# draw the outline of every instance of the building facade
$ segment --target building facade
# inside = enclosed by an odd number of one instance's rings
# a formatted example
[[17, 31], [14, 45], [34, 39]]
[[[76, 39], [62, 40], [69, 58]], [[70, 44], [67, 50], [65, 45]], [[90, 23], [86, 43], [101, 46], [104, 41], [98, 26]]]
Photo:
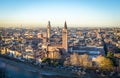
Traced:
[[[53, 55], [57, 54], [55, 53], [59, 54], [64, 54], [68, 52], [68, 33], [66, 21], [62, 30], [62, 44], [53, 44], [49, 41], [52, 39], [51, 36], [51, 27], [50, 22], [48, 22], [47, 31], [47, 40], [48, 38], [47, 42], [49, 43], [43, 46], [47, 46], [44, 48], [47, 50], [46, 57], [53, 59], [54, 58]], [[54, 43], [55, 43], [55, 42], [54, 41]], [[60, 53], [58, 53], [58, 52], [59, 52]], [[56, 56], [56, 58], [57, 58], [57, 57]]]

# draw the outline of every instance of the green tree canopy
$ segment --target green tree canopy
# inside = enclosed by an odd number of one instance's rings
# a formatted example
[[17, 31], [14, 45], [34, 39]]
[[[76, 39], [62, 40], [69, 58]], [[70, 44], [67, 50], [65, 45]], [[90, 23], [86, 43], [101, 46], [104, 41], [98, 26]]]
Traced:
[[112, 58], [114, 57], [114, 53], [112, 52], [108, 52], [107, 54], [107, 58], [113, 59]]

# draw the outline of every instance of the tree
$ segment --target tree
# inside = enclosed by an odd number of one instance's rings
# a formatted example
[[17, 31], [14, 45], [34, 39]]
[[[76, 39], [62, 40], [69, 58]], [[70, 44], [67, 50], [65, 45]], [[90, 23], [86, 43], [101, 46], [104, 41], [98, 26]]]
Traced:
[[42, 61], [42, 63], [46, 63], [46, 64], [50, 65], [51, 61], [49, 58], [43, 58]]
[[118, 64], [116, 63], [118, 63], [115, 57], [113, 52], [108, 52], [107, 54], [107, 58], [108, 58], [112, 61], [114, 66], [118, 66]]
[[[70, 54], [70, 64], [72, 65], [79, 66], [83, 66], [88, 67], [92, 65], [92, 62], [89, 56], [90, 55], [85, 54], [81, 56], [79, 54], [75, 53], [74, 52], [71, 56]], [[68, 64], [68, 61], [64, 62], [64, 63]]]
[[112, 59], [114, 56], [114, 55], [112, 52], [108, 52], [107, 54], [107, 58], [108, 58]]
[[70, 65], [70, 59], [71, 58], [67, 57], [64, 62], [65, 67], [66, 66]]
[[83, 61], [84, 61], [82, 57], [83, 56], [79, 56], [79, 60], [77, 61], [79, 61], [79, 65], [82, 66], [83, 66]]
[[61, 59], [61, 55], [60, 52], [54, 52], [54, 54], [53, 58], [56, 59]]
[[79, 63], [86, 67], [88, 67], [92, 65], [92, 62], [88, 54], [85, 54], [80, 57], [82, 58], [79, 58], [79, 61], [82, 61]]
[[79, 55], [76, 53], [72, 53], [74, 54], [70, 55], [70, 64], [73, 65], [78, 66], [79, 64]]
[[96, 62], [99, 67], [103, 69], [108, 69], [109, 71], [112, 67], [113, 69], [113, 63], [110, 59], [105, 57], [101, 55], [96, 58]]

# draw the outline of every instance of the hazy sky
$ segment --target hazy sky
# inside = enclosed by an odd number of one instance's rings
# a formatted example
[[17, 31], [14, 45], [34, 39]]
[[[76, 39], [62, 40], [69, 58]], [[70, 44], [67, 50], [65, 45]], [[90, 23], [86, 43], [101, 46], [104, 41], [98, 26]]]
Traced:
[[63, 25], [65, 20], [66, 20], [68, 25], [71, 26], [120, 26], [120, 0], [0, 0], [0, 23], [1, 25], [6, 24], [31, 24], [41, 25], [45, 26], [49, 20], [50, 20], [53, 26], [61, 26]]

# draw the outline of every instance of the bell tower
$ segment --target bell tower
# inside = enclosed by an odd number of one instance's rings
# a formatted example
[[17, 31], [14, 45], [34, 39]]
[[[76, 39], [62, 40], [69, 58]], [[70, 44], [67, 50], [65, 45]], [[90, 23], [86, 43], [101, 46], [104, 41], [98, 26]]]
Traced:
[[48, 21], [47, 30], [47, 35], [48, 41], [50, 41], [51, 33], [51, 28], [50, 21]]
[[68, 39], [67, 35], [68, 37], [67, 25], [65, 20], [63, 31], [62, 29], [62, 47], [64, 48], [65, 52], [68, 52]]

